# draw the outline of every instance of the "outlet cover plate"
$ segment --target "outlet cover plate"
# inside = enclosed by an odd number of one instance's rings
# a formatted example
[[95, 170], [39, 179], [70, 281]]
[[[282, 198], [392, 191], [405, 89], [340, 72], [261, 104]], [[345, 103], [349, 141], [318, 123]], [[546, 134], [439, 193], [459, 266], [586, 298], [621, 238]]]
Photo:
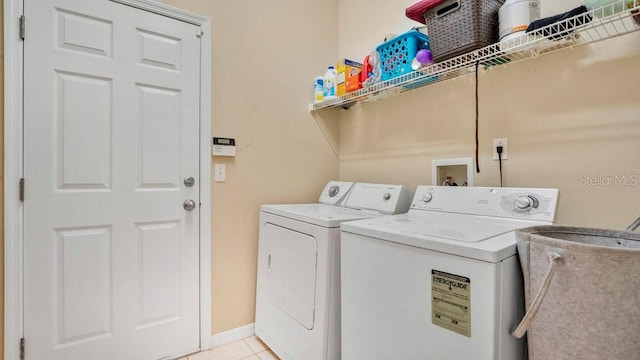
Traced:
[[495, 160], [499, 160], [498, 154], [496, 149], [498, 145], [503, 147], [502, 157], [502, 160], [507, 160], [508, 158], [508, 139], [506, 138], [494, 138], [493, 141], [493, 159]]

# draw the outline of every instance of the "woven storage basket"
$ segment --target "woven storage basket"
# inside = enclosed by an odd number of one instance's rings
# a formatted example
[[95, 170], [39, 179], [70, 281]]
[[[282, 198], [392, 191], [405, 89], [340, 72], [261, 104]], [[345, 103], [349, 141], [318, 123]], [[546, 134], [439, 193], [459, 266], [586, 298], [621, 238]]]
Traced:
[[528, 333], [529, 360], [619, 360], [640, 359], [640, 234], [629, 232], [557, 226], [539, 226], [516, 231], [518, 252], [524, 275], [525, 297], [528, 310], [521, 324], [513, 333], [519, 338]]
[[434, 61], [438, 62], [496, 43], [498, 36], [498, 12], [505, 0], [447, 0], [427, 11], [424, 15], [429, 36], [431, 49]]

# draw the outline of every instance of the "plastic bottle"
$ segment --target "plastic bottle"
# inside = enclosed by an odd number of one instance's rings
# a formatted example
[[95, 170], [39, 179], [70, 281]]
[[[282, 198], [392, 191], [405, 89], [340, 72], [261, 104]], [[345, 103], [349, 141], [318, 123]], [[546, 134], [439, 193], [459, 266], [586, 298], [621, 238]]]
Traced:
[[319, 76], [314, 79], [314, 103], [318, 103], [323, 101], [324, 92], [323, 85], [324, 81], [323, 80], [323, 76]]
[[335, 70], [334, 66], [329, 66], [327, 71], [323, 77], [323, 100], [331, 99], [336, 97], [336, 80], [337, 74]]

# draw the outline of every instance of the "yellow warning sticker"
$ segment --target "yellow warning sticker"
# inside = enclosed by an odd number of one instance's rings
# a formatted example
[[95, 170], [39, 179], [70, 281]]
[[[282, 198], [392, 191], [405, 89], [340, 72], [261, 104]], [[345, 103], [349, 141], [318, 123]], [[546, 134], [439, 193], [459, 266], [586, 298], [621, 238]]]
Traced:
[[512, 27], [511, 32], [511, 33], [515, 33], [517, 32], [526, 30], [528, 27], [528, 25], [524, 24], [526, 25], [520, 25]]
[[436, 325], [465, 336], [471, 337], [470, 279], [466, 277], [452, 274], [436, 270], [431, 270], [432, 284], [431, 288], [432, 306], [432, 323]]

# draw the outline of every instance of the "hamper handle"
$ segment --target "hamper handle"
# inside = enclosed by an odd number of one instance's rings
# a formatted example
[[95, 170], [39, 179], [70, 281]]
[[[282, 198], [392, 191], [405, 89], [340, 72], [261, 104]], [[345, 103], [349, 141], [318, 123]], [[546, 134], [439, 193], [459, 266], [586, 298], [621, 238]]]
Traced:
[[439, 9], [436, 10], [436, 15], [438, 18], [447, 15], [452, 12], [457, 10], [461, 7], [460, 0], [455, 0], [451, 1], [448, 1], [442, 4]]
[[527, 312], [518, 326], [512, 333], [513, 337], [522, 338], [527, 331], [533, 319], [536, 315], [548, 291], [551, 281], [556, 270], [556, 266], [557, 260], [562, 259], [562, 255], [554, 252], [548, 254], [550, 262], [548, 270], [546, 274], [542, 285], [535, 297]]

